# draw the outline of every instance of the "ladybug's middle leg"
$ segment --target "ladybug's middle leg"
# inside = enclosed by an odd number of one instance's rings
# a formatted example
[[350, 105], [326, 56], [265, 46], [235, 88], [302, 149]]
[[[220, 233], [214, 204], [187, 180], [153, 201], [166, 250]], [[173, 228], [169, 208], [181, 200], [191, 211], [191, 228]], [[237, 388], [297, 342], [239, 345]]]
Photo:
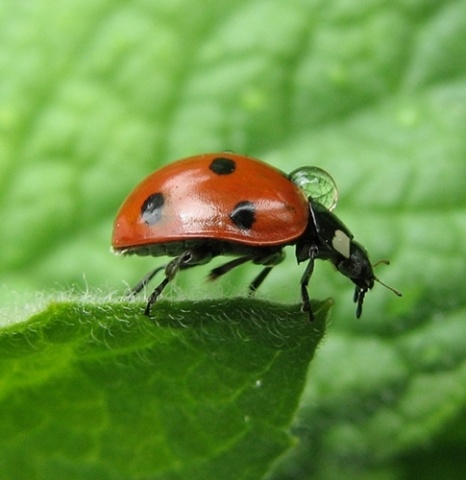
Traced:
[[149, 283], [158, 272], [163, 270], [167, 267], [164, 265], [158, 267], [151, 271], [146, 275], [129, 291], [128, 295], [130, 295], [134, 296], [141, 292]]
[[242, 256], [234, 259], [213, 269], [209, 275], [209, 280], [214, 280], [235, 268], [251, 260], [255, 264], [262, 265], [266, 267], [254, 278], [249, 287], [250, 294], [253, 294], [266, 278], [274, 266], [281, 262], [284, 258], [284, 254], [281, 250], [272, 252], [268, 251], [259, 255], [255, 253], [250, 255]]
[[268, 266], [262, 269], [260, 273], [256, 276], [249, 286], [249, 295], [253, 295], [269, 274], [275, 265], [271, 265], [273, 266]]
[[234, 268], [254, 259], [250, 256], [243, 256], [234, 259], [211, 270], [208, 276], [208, 280], [215, 280], [222, 275], [227, 273]]
[[260, 273], [255, 277], [249, 286], [249, 292], [252, 296], [267, 277], [273, 268], [284, 260], [285, 256], [284, 252], [281, 250], [272, 254], [265, 255], [262, 257], [257, 257], [253, 260], [255, 264], [263, 265], [264, 267]]

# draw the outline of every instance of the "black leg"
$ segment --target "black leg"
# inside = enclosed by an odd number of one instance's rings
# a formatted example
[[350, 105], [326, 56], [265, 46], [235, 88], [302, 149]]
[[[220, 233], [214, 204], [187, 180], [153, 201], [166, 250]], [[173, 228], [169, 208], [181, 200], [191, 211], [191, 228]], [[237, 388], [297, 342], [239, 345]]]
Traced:
[[265, 267], [254, 279], [249, 286], [249, 292], [252, 296], [266, 278], [274, 266], [281, 262], [284, 258], [283, 251], [271, 253], [269, 252], [265, 256], [245, 256], [234, 259], [212, 270], [209, 275], [209, 280], [214, 280], [235, 268], [249, 261], [253, 261], [256, 264], [265, 265]]
[[129, 293], [131, 295], [136, 295], [142, 291], [148, 284], [159, 271], [163, 270], [167, 267], [165, 266], [159, 266], [150, 272], [144, 277], [133, 287]]
[[301, 278], [300, 284], [301, 286], [302, 310], [304, 312], [309, 311], [309, 320], [313, 322], [314, 316], [310, 304], [310, 300], [308, 291], [307, 287], [308, 287], [309, 280], [313, 272], [314, 266], [314, 262], [318, 252], [315, 248], [311, 248], [309, 255], [309, 262]]
[[151, 309], [152, 305], [156, 302], [159, 296], [170, 280], [168, 276], [164, 278], [164, 279], [153, 291], [149, 297], [144, 311], [144, 315], [150, 317]]
[[300, 282], [301, 289], [302, 307], [303, 312], [309, 311], [312, 318], [312, 311], [310, 305], [310, 301], [309, 294], [307, 289], [309, 281], [313, 271], [314, 265], [314, 259], [311, 259], [306, 267], [306, 268]]
[[356, 318], [358, 318], [359, 319], [362, 313], [362, 309], [365, 296], [367, 289], [356, 287], [355, 289], [354, 298], [354, 302], [357, 303], [356, 314]]
[[280, 250], [271, 254], [270, 253], [262, 257], [257, 257], [253, 259], [255, 264], [263, 265], [265, 268], [254, 278], [249, 287], [249, 291], [250, 295], [253, 295], [267, 277], [273, 268], [284, 260], [285, 256], [284, 251]]
[[272, 269], [274, 265], [272, 266], [268, 266], [263, 269], [254, 279], [249, 286], [249, 295], [253, 295], [266, 278]]
[[213, 269], [211, 271], [208, 276], [209, 280], [215, 280], [219, 277], [229, 272], [234, 268], [243, 264], [253, 259], [249, 256], [244, 256], [232, 260]]
[[205, 253], [187, 250], [172, 260], [165, 266], [165, 278], [154, 290], [149, 297], [144, 313], [146, 316], [150, 316], [151, 308], [158, 298], [166, 286], [175, 276], [178, 270], [195, 266], [210, 260], [210, 255]]

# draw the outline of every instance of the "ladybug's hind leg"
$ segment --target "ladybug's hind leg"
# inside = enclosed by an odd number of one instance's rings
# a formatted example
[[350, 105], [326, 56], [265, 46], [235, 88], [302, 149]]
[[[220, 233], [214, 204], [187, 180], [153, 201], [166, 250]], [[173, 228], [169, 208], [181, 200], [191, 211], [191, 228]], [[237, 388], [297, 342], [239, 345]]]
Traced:
[[[157, 300], [160, 295], [169, 282], [174, 278], [177, 272], [181, 269], [189, 268], [210, 261], [211, 255], [204, 252], [200, 252], [193, 250], [187, 250], [170, 261], [165, 268], [165, 278], [153, 291], [149, 297], [145, 308], [144, 313], [146, 316], [150, 316], [152, 306]], [[141, 289], [145, 287], [143, 286], [156, 274], [159, 268], [148, 274], [135, 288], [136, 289], [142, 283]]]
[[151, 271], [145, 276], [132, 288], [128, 294], [134, 296], [140, 293], [149, 283], [158, 272], [164, 270], [166, 267], [166, 265], [162, 266], [160, 266]]

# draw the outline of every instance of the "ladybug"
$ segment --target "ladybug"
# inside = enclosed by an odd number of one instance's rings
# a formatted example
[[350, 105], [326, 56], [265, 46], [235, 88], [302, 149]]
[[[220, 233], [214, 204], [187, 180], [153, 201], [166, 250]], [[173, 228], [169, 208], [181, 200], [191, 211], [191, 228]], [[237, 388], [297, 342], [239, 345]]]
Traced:
[[179, 271], [209, 262], [213, 258], [224, 254], [236, 257], [211, 271], [209, 278], [213, 280], [248, 261], [264, 267], [249, 286], [250, 293], [254, 293], [275, 266], [284, 259], [283, 247], [294, 244], [298, 263], [308, 261], [300, 282], [302, 310], [309, 312], [309, 318], [313, 318], [307, 287], [317, 258], [331, 261], [340, 272], [355, 284], [356, 317], [360, 318], [365, 294], [377, 280], [365, 249], [353, 239], [351, 232], [332, 212], [312, 195], [306, 194], [306, 183], [311, 183], [316, 178], [306, 179], [305, 167], [288, 175], [260, 160], [226, 152], [204, 154], [179, 160], [156, 171], [141, 182], [123, 203], [115, 219], [112, 242], [115, 253], [175, 257], [166, 265], [151, 272], [133, 289], [133, 293], [140, 292], [159, 270], [165, 269], [165, 277], [148, 298], [144, 313], [149, 317], [152, 307], [166, 286]]

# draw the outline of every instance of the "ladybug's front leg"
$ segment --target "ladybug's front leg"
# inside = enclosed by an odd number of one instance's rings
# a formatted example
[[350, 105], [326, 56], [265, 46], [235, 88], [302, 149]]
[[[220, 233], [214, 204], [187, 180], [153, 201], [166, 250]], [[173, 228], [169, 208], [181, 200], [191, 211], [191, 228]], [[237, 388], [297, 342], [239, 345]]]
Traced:
[[362, 313], [362, 309], [365, 295], [368, 291], [367, 288], [362, 288], [358, 286], [356, 286], [353, 298], [354, 302], [357, 303], [356, 316], [356, 318], [360, 318], [360, 317]]
[[309, 262], [302, 276], [300, 283], [301, 287], [302, 309], [303, 312], [309, 312], [309, 320], [313, 322], [314, 316], [310, 304], [310, 300], [308, 291], [307, 287], [308, 287], [309, 280], [313, 272], [314, 266], [314, 262], [318, 255], [318, 248], [315, 246], [311, 246], [309, 250]]

